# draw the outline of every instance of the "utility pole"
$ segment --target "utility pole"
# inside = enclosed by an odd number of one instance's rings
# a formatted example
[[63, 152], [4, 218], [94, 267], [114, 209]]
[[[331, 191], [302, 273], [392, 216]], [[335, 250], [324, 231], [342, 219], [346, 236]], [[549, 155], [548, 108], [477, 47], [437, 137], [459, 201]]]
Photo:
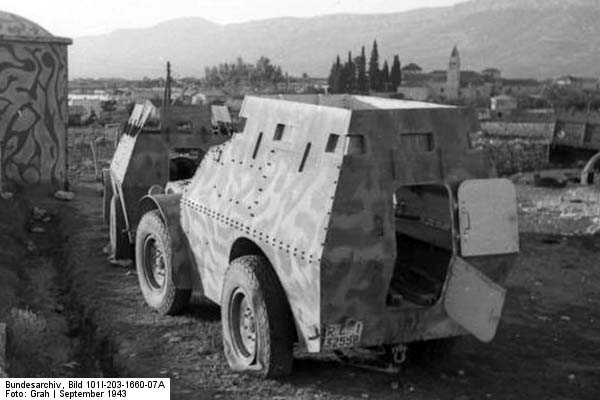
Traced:
[[171, 101], [171, 66], [170, 62], [167, 62], [167, 73], [165, 87], [163, 102], [163, 107], [167, 107], [170, 105]]

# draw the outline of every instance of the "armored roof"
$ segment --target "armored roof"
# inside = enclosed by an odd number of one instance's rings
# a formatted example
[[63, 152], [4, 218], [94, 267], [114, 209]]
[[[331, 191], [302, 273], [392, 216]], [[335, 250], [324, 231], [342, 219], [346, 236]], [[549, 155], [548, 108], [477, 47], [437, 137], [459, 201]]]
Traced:
[[0, 40], [34, 41], [51, 42], [70, 44], [72, 43], [71, 39], [58, 37], [54, 36], [42, 27], [39, 25], [25, 18], [8, 12], [0, 11]]
[[272, 97], [288, 101], [312, 104], [344, 109], [355, 110], [386, 109], [384, 110], [405, 109], [442, 108], [450, 108], [454, 107], [439, 104], [386, 98], [370, 96], [354, 95], [281, 95]]

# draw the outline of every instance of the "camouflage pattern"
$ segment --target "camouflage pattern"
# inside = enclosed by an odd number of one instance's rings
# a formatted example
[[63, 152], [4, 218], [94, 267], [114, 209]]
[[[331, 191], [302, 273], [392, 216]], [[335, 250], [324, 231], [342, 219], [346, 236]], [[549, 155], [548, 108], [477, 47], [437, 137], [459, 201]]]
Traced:
[[[248, 239], [260, 247], [276, 270], [294, 312], [297, 326], [306, 345], [312, 351], [319, 351], [320, 313], [320, 264], [329, 218], [327, 211], [331, 209], [343, 154], [341, 144], [337, 152], [327, 153], [323, 151], [330, 133], [337, 132], [341, 135], [347, 130], [351, 114], [349, 110], [316, 107], [309, 105], [254, 98], [247, 98], [239, 115], [247, 119], [244, 132], [235, 134], [230, 141], [210, 150], [182, 199], [182, 224], [191, 244], [200, 273], [205, 294], [215, 302], [220, 302], [223, 275], [230, 261], [231, 249], [237, 240]], [[306, 145], [310, 140], [312, 149], [305, 162], [304, 171], [298, 172]], [[277, 124], [285, 124], [282, 140], [272, 141]], [[260, 145], [256, 142], [262, 131]]]
[[42, 184], [64, 189], [68, 184], [67, 173], [67, 130], [68, 110], [67, 106], [68, 80], [67, 46], [71, 40], [55, 38], [30, 38], [26, 40], [20, 36], [37, 35], [39, 27], [11, 14], [0, 12], [0, 115], [0, 186], [7, 183], [18, 186], [24, 186]]
[[[463, 304], [470, 298], [455, 282], [469, 282], [476, 293], [502, 291], [488, 283], [489, 278], [501, 279], [512, 263], [512, 253], [478, 253], [475, 268], [464, 267], [471, 258], [461, 257], [459, 234], [458, 189], [464, 181], [496, 177], [488, 155], [470, 148], [469, 133], [479, 127], [473, 113], [465, 109], [428, 104], [359, 96], [306, 96], [292, 101], [247, 97], [239, 115], [247, 119], [244, 131], [233, 135], [232, 140], [210, 149], [181, 199], [181, 224], [190, 244], [205, 295], [219, 304], [225, 270], [240, 246], [258, 248], [269, 259], [285, 290], [294, 316], [300, 341], [311, 353], [327, 348], [399, 343], [465, 334], [473, 321], [466, 321], [462, 326], [449, 317], [443, 294], [450, 288], [454, 296], [450, 307]], [[448, 197], [441, 207], [431, 207], [423, 212], [423, 224], [413, 231], [426, 239], [438, 235], [441, 246], [451, 253], [447, 276], [442, 294], [432, 306], [423, 307], [408, 303], [398, 307], [389, 306], [386, 299], [397, 259], [394, 193], [405, 185], [439, 185]], [[496, 293], [498, 300], [480, 313], [491, 312], [490, 317], [499, 318], [504, 293]], [[516, 198], [500, 216], [516, 227], [516, 215], [511, 215]], [[348, 332], [343, 341], [331, 342], [325, 338], [331, 332]], [[487, 265], [486, 280], [470, 271], [483, 264]], [[480, 338], [487, 340], [498, 324], [495, 319]], [[504, 244], [500, 248], [515, 249], [514, 243]]]

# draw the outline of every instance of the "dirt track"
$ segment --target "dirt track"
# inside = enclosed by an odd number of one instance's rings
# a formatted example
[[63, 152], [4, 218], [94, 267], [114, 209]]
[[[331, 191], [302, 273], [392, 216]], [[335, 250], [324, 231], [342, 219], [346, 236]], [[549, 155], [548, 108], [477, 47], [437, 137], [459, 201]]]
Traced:
[[103, 374], [117, 376], [167, 376], [173, 378], [173, 399], [226, 398], [289, 398], [488, 399], [598, 399], [600, 395], [600, 272], [600, 239], [596, 236], [565, 237], [545, 234], [522, 234], [522, 252], [518, 265], [510, 276], [508, 299], [503, 319], [496, 338], [491, 344], [482, 344], [471, 338], [462, 338], [450, 359], [439, 365], [408, 366], [402, 374], [392, 375], [343, 366], [329, 356], [297, 357], [293, 376], [283, 381], [266, 381], [230, 372], [221, 353], [221, 339], [218, 307], [204, 303], [191, 307], [183, 317], [160, 317], [152, 313], [143, 302], [133, 269], [108, 265], [102, 250], [108, 240], [107, 230], [101, 223], [100, 199], [94, 183], [77, 188], [77, 199], [71, 203], [46, 202], [46, 206], [57, 208], [60, 217], [62, 237], [49, 238], [65, 252], [47, 249], [51, 254], [60, 254], [67, 262], [60, 268], [71, 290], [66, 306], [80, 319], [79, 337], [90, 351], [86, 360], [95, 360]]

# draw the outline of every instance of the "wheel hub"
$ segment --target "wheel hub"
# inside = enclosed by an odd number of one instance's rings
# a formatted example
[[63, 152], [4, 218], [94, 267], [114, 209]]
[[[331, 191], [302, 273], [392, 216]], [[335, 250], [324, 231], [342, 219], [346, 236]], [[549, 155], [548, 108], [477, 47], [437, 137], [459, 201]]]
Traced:
[[230, 322], [233, 332], [234, 345], [245, 359], [250, 361], [254, 359], [256, 351], [257, 334], [256, 331], [256, 323], [253, 309], [251, 305], [250, 300], [242, 290], [238, 288], [233, 295], [233, 300], [231, 305]]
[[163, 287], [166, 279], [166, 269], [164, 255], [157, 241], [153, 237], [149, 237], [146, 241], [145, 248], [145, 258], [144, 262], [150, 285], [156, 289], [159, 289]]
[[256, 336], [254, 316], [253, 312], [249, 305], [246, 297], [244, 297], [240, 308], [244, 311], [240, 315], [240, 325], [241, 331], [240, 333], [245, 346], [249, 353], [253, 354], [255, 350], [256, 340]]

